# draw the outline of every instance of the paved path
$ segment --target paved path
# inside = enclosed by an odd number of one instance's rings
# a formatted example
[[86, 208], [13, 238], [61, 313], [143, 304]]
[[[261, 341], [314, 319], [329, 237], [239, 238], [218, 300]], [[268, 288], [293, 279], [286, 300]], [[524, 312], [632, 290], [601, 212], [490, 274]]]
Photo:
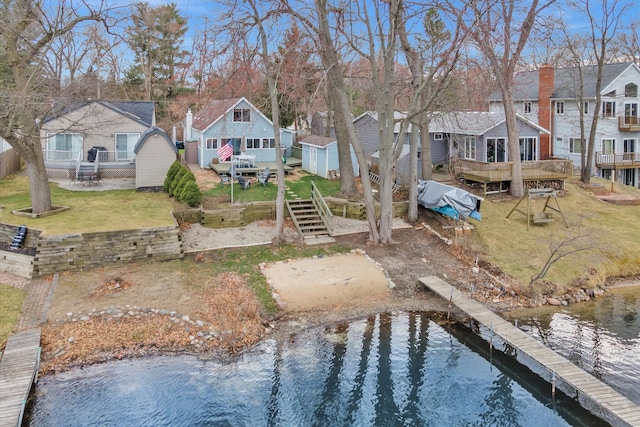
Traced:
[[530, 368], [544, 379], [552, 383], [570, 396], [575, 396], [582, 406], [614, 426], [640, 426], [640, 406], [569, 361], [488, 309], [483, 305], [468, 297], [463, 293], [437, 277], [431, 276], [418, 279], [422, 284], [453, 304], [482, 324], [494, 334], [498, 336], [516, 350], [516, 359], [520, 361], [522, 356], [527, 356], [536, 366]]
[[37, 328], [47, 320], [46, 314], [48, 309], [48, 304], [50, 292], [53, 293], [53, 284], [57, 282], [57, 273], [51, 277], [38, 278], [30, 280], [30, 283], [26, 286], [27, 294], [22, 306], [20, 318], [17, 327], [17, 331], [21, 331], [33, 328]]

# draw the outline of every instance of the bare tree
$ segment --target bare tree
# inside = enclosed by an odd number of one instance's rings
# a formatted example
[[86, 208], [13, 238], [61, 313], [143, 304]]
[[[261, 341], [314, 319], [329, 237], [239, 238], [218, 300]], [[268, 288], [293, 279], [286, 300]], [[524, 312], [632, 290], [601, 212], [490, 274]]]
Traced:
[[522, 54], [537, 18], [546, 9], [556, 1], [554, 0], [541, 1], [537, 0], [528, 1], [520, 0], [482, 0], [463, 3], [465, 8], [461, 9], [458, 3], [451, 3], [451, 11], [458, 13], [461, 18], [459, 22], [469, 33], [476, 46], [489, 63], [501, 93], [502, 103], [504, 108], [508, 139], [509, 159], [513, 163], [510, 192], [514, 197], [520, 197], [524, 194], [519, 143], [519, 133], [516, 118], [516, 112], [513, 95], [514, 85], [513, 77], [515, 73]]
[[619, 46], [619, 52], [621, 57], [626, 61], [634, 62], [638, 65], [640, 65], [640, 21], [635, 21], [620, 35]]
[[[632, 5], [622, 0], [605, 0], [597, 3], [592, 0], [579, 0], [572, 5], [578, 10], [584, 11], [589, 23], [587, 38], [589, 44], [588, 48], [596, 68], [595, 106], [591, 116], [589, 134], [586, 150], [582, 149], [583, 157], [581, 172], [581, 181], [586, 184], [590, 183], [591, 173], [593, 166], [597, 128], [602, 106], [603, 73], [608, 57], [608, 50], [619, 28], [620, 20]], [[581, 129], [584, 134], [584, 124], [581, 124]], [[580, 97], [584, 96], [580, 92]], [[581, 113], [581, 122], [583, 118]]]
[[228, 42], [231, 46], [241, 40], [248, 42], [252, 37], [256, 37], [257, 41], [253, 50], [254, 54], [260, 59], [259, 63], [262, 67], [267, 82], [275, 143], [277, 170], [277, 179], [278, 189], [276, 203], [276, 234], [274, 241], [280, 244], [284, 239], [284, 211], [285, 193], [284, 166], [279, 122], [278, 87], [278, 81], [280, 70], [270, 49], [273, 41], [278, 36], [278, 32], [267, 33], [267, 28], [276, 28], [282, 12], [278, 7], [278, 2], [252, 0], [240, 1], [232, 0], [223, 3], [229, 8], [222, 19], [220, 29], [228, 33]]
[[46, 1], [24, 0], [5, 0], [0, 7], [0, 50], [6, 53], [8, 71], [8, 79], [1, 82], [0, 92], [3, 107], [0, 113], [0, 133], [25, 161], [30, 184], [31, 208], [34, 214], [50, 211], [52, 207], [51, 196], [39, 131], [39, 123], [44, 120], [50, 108], [50, 99], [55, 93], [43, 83], [43, 60], [55, 41], [67, 34], [83, 22], [92, 21], [108, 22], [109, 16], [104, 3], [97, 2], [95, 7], [83, 2], [79, 5], [70, 0]]

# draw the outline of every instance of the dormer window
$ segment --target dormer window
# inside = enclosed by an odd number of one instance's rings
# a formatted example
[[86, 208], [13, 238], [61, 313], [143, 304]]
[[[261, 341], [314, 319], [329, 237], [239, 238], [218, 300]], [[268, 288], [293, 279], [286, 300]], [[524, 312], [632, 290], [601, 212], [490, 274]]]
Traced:
[[638, 97], [638, 86], [634, 83], [630, 83], [626, 85], [625, 86], [625, 97], [629, 98], [633, 98]]
[[233, 112], [233, 121], [236, 122], [251, 122], [251, 110], [249, 109], [236, 108]]

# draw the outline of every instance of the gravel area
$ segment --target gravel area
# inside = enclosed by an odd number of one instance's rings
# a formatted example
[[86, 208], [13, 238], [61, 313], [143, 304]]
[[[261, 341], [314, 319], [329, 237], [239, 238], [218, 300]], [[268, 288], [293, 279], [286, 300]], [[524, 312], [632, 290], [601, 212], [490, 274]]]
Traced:
[[[193, 224], [182, 231], [183, 249], [187, 252], [234, 247], [270, 244], [275, 234], [275, 220], [255, 221], [243, 227], [222, 228], [216, 229], [206, 228], [199, 224]], [[368, 226], [366, 221], [343, 218], [333, 216], [334, 236], [368, 232]], [[294, 242], [299, 241], [300, 237], [290, 221], [286, 221], [284, 233], [286, 242]], [[398, 229], [412, 227], [401, 218], [395, 218], [393, 228]]]

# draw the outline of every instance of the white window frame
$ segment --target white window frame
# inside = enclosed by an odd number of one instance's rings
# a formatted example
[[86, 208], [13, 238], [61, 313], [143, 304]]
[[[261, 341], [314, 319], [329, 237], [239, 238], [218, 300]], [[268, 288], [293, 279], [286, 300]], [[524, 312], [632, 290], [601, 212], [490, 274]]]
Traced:
[[233, 113], [233, 122], [241, 122], [246, 123], [251, 122], [251, 109], [249, 108], [234, 108]]
[[[581, 138], [576, 138], [572, 137], [570, 138], [569, 139], [569, 153], [574, 154], [581, 154], [581, 148], [583, 141]], [[577, 151], [575, 150], [576, 146], [575, 141], [579, 142], [577, 149]]]
[[261, 147], [264, 149], [275, 149], [275, 138], [262, 138], [262, 143]]
[[[114, 134], [114, 138], [115, 142], [114, 144], [116, 151], [116, 158], [118, 161], [125, 160], [133, 160], [135, 157], [134, 149], [136, 144], [140, 138], [140, 133], [119, 132]], [[118, 138], [120, 136], [126, 136], [127, 138], [126, 143], [127, 147], [126, 151], [120, 148]]]
[[614, 101], [602, 101], [602, 117], [605, 118], [611, 117], [615, 117], [616, 113], [616, 102]]
[[434, 140], [442, 140], [444, 139], [443, 134], [444, 133], [434, 133]]
[[[47, 160], [76, 160], [79, 152], [83, 150], [83, 134], [79, 133], [68, 132], [64, 133], [47, 133]], [[66, 149], [59, 149], [57, 145], [62, 142], [65, 146], [70, 144], [70, 149], [64, 148]]]
[[217, 150], [219, 146], [218, 143], [218, 138], [206, 138], [205, 141], [205, 150]]
[[601, 148], [602, 154], [614, 154], [615, 150], [616, 143], [616, 139], [614, 138], [603, 138], [601, 142]]
[[261, 148], [261, 142], [260, 138], [247, 138], [245, 139], [246, 149], [257, 149]]
[[537, 150], [538, 152], [537, 143], [537, 137], [520, 137], [519, 139], [521, 155], [521, 161], [533, 161], [537, 160]]
[[470, 160], [476, 160], [476, 136], [464, 136], [463, 145], [463, 158]]
[[531, 114], [532, 112], [532, 103], [531, 101], [527, 101], [523, 103], [523, 110], [525, 114]]
[[555, 106], [555, 115], [564, 115], [565, 113], [565, 102], [563, 101], [556, 101]]

